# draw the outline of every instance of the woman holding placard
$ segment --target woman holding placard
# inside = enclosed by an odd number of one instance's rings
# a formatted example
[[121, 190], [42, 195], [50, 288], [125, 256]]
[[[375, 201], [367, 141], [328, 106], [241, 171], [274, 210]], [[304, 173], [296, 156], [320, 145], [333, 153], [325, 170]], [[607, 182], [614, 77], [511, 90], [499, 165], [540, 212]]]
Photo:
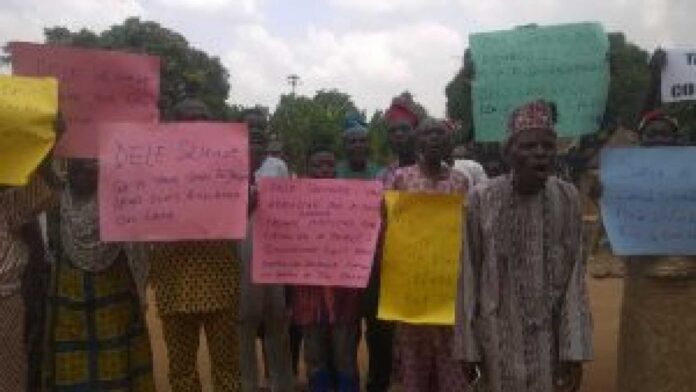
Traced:
[[[398, 375], [404, 392], [445, 391], [467, 391], [469, 387], [467, 376], [463, 365], [454, 359], [451, 350], [453, 344], [454, 328], [450, 325], [431, 325], [401, 322], [396, 323], [394, 351], [399, 360]], [[415, 131], [417, 158], [416, 164], [396, 169], [393, 176], [386, 181], [385, 189], [417, 193], [460, 195], [466, 197], [469, 188], [467, 176], [452, 169], [444, 163], [449, 149], [450, 131], [448, 125], [443, 121], [428, 118], [419, 123]]]
[[154, 391], [150, 345], [139, 293], [136, 284], [139, 276], [133, 249], [121, 244], [101, 242], [97, 201], [97, 161], [85, 159], [69, 159], [68, 164], [68, 188], [63, 192], [59, 211], [49, 219], [49, 241], [54, 260], [48, 310], [47, 347], [44, 378], [47, 390], [70, 388], [77, 390], [100, 390], [115, 388], [133, 391]]

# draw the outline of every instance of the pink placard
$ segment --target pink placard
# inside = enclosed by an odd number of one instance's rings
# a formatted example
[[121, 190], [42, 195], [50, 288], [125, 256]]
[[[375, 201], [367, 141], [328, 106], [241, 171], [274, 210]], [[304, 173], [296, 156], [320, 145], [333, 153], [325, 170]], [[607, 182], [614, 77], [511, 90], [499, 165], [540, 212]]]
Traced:
[[135, 241], [163, 241], [244, 238], [246, 233], [248, 194], [248, 132], [245, 124], [196, 122], [192, 123], [165, 123], [150, 126], [139, 124], [118, 123], [104, 124], [100, 130], [100, 171], [99, 198], [101, 239], [108, 242]]
[[268, 178], [260, 180], [258, 209], [254, 218], [252, 279], [256, 283], [354, 287], [365, 288], [370, 275], [380, 226], [382, 191], [382, 183], [375, 181], [346, 180], [277, 179]]
[[99, 122], [139, 122], [154, 123], [158, 121], [159, 72], [160, 64], [158, 57], [113, 51], [86, 49], [16, 42], [10, 44], [13, 74], [24, 76], [53, 76], [59, 80], [60, 108], [68, 130], [58, 144], [56, 152], [64, 156], [93, 158], [98, 156], [98, 136], [95, 130]]

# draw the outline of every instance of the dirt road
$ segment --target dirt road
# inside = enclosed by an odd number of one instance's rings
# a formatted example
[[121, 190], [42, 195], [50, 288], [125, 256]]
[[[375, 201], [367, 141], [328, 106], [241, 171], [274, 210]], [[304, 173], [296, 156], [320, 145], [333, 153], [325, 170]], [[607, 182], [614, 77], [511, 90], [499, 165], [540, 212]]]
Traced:
[[[599, 280], [588, 278], [594, 322], [594, 335], [595, 361], [586, 368], [583, 392], [611, 392], [615, 390], [616, 360], [616, 351], [622, 290], [622, 279], [609, 279]], [[163, 392], [169, 392], [170, 390], [167, 380], [166, 351], [161, 332], [161, 327], [153, 305], [150, 305], [148, 313], [148, 320], [152, 342], [155, 365], [155, 378], [158, 391]], [[203, 345], [199, 353], [199, 368], [202, 374], [203, 391], [212, 391], [210, 380], [210, 368], [206, 353], [205, 345]], [[361, 369], [364, 375], [366, 368], [366, 359], [364, 346], [360, 354]], [[151, 304], [154, 304], [154, 296], [150, 295]]]

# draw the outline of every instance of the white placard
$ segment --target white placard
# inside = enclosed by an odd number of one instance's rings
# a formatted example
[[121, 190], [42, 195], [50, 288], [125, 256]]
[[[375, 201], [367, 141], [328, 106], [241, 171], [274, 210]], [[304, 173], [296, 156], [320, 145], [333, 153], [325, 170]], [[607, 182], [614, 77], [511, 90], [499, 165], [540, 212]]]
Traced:
[[667, 51], [667, 66], [662, 75], [662, 102], [672, 102], [696, 100], [696, 49], [689, 50], [685, 49], [671, 49]]

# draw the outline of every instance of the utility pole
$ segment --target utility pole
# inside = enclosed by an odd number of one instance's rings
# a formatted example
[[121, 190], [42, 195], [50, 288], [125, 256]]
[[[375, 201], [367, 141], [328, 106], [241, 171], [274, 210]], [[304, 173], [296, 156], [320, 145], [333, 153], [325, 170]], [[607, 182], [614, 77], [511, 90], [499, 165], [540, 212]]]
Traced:
[[300, 76], [299, 76], [295, 74], [290, 74], [292, 75], [287, 76], [287, 81], [288, 83], [291, 87], [291, 94], [295, 96], [295, 92], [296, 88], [300, 83]]

